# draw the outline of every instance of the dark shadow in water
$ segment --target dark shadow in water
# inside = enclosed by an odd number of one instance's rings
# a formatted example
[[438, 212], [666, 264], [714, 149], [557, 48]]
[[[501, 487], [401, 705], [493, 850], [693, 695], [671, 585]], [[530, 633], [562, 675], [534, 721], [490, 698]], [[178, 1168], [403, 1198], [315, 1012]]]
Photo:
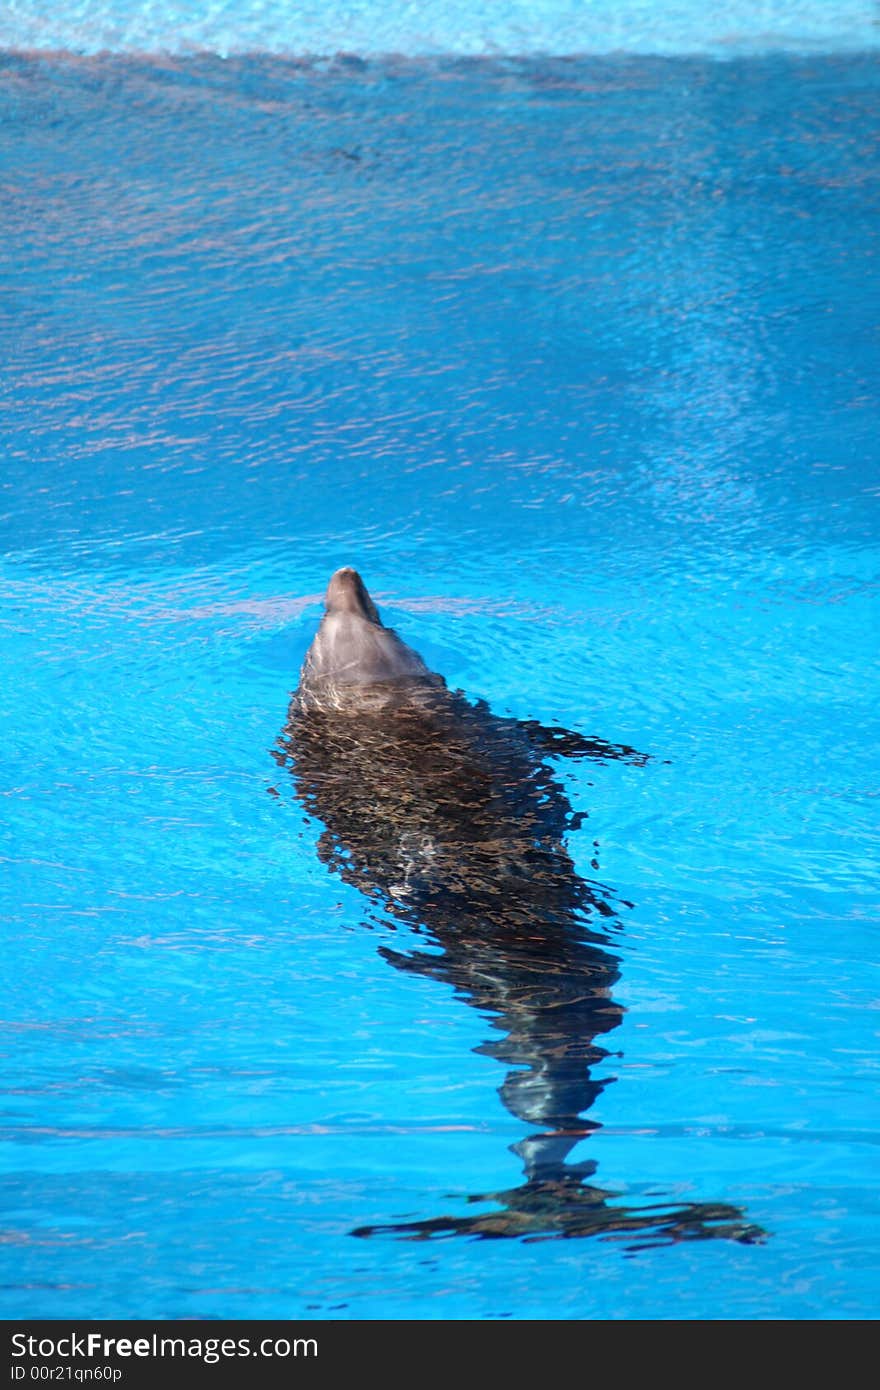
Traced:
[[624, 1012], [611, 996], [619, 966], [599, 925], [614, 915], [604, 888], [579, 876], [565, 845], [566, 834], [579, 822], [548, 760], [559, 756], [645, 763], [635, 750], [492, 714], [485, 704], [475, 705], [437, 685], [372, 691], [372, 708], [303, 709], [295, 696], [275, 757], [292, 771], [298, 799], [324, 828], [317, 847], [322, 862], [386, 913], [422, 935], [433, 951], [379, 949], [389, 964], [443, 981], [491, 1022], [493, 1035], [479, 1050], [510, 1068], [499, 1093], [507, 1109], [534, 1132], [514, 1147], [524, 1164], [525, 1181], [509, 1191], [473, 1195], [468, 1201], [496, 1203], [496, 1208], [479, 1214], [361, 1227], [354, 1234], [396, 1233], [414, 1238], [461, 1234], [486, 1238], [606, 1236], [629, 1240], [630, 1246], [718, 1237], [753, 1243], [764, 1235], [737, 1207], [716, 1202], [620, 1206], [611, 1194], [589, 1183], [595, 1163], [568, 1164], [569, 1151], [598, 1127], [585, 1116], [606, 1083], [590, 1073], [609, 1053], [602, 1044]]

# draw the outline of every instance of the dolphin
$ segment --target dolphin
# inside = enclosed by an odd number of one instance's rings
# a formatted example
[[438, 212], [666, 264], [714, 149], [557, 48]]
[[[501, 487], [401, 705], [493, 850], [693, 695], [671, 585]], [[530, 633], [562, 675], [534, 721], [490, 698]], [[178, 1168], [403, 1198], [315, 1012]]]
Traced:
[[505, 1192], [469, 1195], [468, 1202], [494, 1204], [489, 1212], [357, 1228], [353, 1235], [392, 1233], [419, 1239], [444, 1234], [540, 1238], [603, 1235], [657, 1243], [722, 1236], [749, 1243], [763, 1237], [737, 1207], [722, 1203], [661, 1203], [624, 1207], [610, 1193], [585, 1181], [595, 1173], [596, 1162], [568, 1163], [570, 1151], [599, 1127], [586, 1114], [610, 1078], [594, 1078], [593, 1069], [609, 1055], [601, 1041], [619, 1025], [624, 1012], [611, 993], [620, 971], [608, 932], [618, 922], [610, 888], [578, 874], [565, 842], [585, 817], [573, 810], [550, 762], [560, 756], [645, 765], [647, 758], [633, 748], [534, 721], [504, 717], [454, 691], [382, 620], [358, 572], [348, 566], [335, 572], [327, 588], [325, 613], [307, 653], [274, 756], [293, 776], [296, 796], [322, 829], [316, 852], [328, 868], [361, 892], [387, 921], [404, 924], [432, 950], [378, 949], [388, 963], [447, 983], [487, 1020], [492, 1034], [479, 1049], [509, 1069], [499, 1091], [504, 1106], [532, 1132], [513, 1147], [524, 1167], [524, 1182]]

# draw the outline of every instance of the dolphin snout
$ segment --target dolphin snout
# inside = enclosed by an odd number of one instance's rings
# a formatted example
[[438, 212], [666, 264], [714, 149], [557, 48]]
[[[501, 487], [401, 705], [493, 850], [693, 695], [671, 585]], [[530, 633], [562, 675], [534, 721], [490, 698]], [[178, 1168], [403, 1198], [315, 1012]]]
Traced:
[[330, 579], [325, 600], [327, 613], [354, 613], [375, 624], [380, 625], [378, 612], [358, 572], [353, 567], [347, 566], [337, 570]]

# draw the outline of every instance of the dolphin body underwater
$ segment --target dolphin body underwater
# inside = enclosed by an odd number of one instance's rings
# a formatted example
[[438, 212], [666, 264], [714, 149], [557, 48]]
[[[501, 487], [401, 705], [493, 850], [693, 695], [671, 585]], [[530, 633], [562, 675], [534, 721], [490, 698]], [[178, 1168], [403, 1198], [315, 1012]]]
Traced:
[[534, 1132], [513, 1147], [524, 1165], [525, 1182], [508, 1191], [468, 1196], [469, 1202], [495, 1205], [485, 1212], [358, 1228], [353, 1234], [394, 1233], [415, 1238], [454, 1234], [538, 1238], [604, 1235], [641, 1244], [722, 1237], [753, 1243], [764, 1235], [734, 1206], [718, 1203], [616, 1205], [612, 1194], [587, 1183], [597, 1164], [565, 1162], [573, 1147], [600, 1126], [584, 1117], [607, 1081], [592, 1079], [590, 1070], [609, 1054], [599, 1042], [618, 1025], [624, 1012], [611, 995], [620, 971], [599, 923], [615, 916], [604, 888], [579, 876], [564, 841], [579, 822], [548, 760], [562, 757], [647, 762], [636, 750], [534, 722], [498, 716], [449, 688], [381, 619], [357, 571], [343, 567], [330, 578], [324, 616], [307, 654], [274, 757], [292, 772], [297, 796], [309, 814], [324, 826], [317, 852], [327, 867], [361, 891], [388, 920], [406, 925], [433, 946], [433, 951], [378, 949], [396, 967], [444, 981], [491, 1023], [492, 1037], [478, 1049], [510, 1068], [499, 1092], [506, 1108]]

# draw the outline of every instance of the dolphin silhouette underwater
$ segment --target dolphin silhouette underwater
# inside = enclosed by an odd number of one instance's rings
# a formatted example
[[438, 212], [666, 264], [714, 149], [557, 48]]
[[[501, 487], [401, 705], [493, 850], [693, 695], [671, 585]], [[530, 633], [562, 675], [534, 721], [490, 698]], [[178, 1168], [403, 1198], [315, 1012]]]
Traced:
[[634, 749], [557, 727], [498, 715], [452, 690], [382, 620], [358, 572], [343, 567], [329, 580], [324, 616], [306, 656], [274, 757], [292, 772], [298, 800], [323, 828], [316, 850], [327, 867], [363, 893], [388, 920], [405, 923], [435, 949], [404, 952], [382, 945], [379, 954], [396, 967], [444, 981], [491, 1023], [492, 1037], [478, 1049], [510, 1068], [499, 1092], [506, 1109], [534, 1131], [513, 1147], [524, 1165], [525, 1182], [509, 1191], [468, 1196], [469, 1202], [494, 1204], [494, 1209], [462, 1217], [440, 1217], [355, 1229], [355, 1236], [394, 1233], [415, 1238], [456, 1234], [537, 1238], [601, 1235], [652, 1243], [723, 1237], [751, 1243], [764, 1235], [737, 1207], [722, 1203], [616, 1205], [613, 1194], [588, 1184], [596, 1162], [566, 1163], [570, 1150], [599, 1126], [585, 1115], [608, 1080], [593, 1079], [590, 1070], [610, 1054], [599, 1042], [621, 1022], [623, 1011], [611, 995], [620, 970], [601, 924], [616, 915], [607, 889], [578, 875], [565, 839], [580, 824], [548, 760], [563, 757], [644, 764], [648, 759]]

